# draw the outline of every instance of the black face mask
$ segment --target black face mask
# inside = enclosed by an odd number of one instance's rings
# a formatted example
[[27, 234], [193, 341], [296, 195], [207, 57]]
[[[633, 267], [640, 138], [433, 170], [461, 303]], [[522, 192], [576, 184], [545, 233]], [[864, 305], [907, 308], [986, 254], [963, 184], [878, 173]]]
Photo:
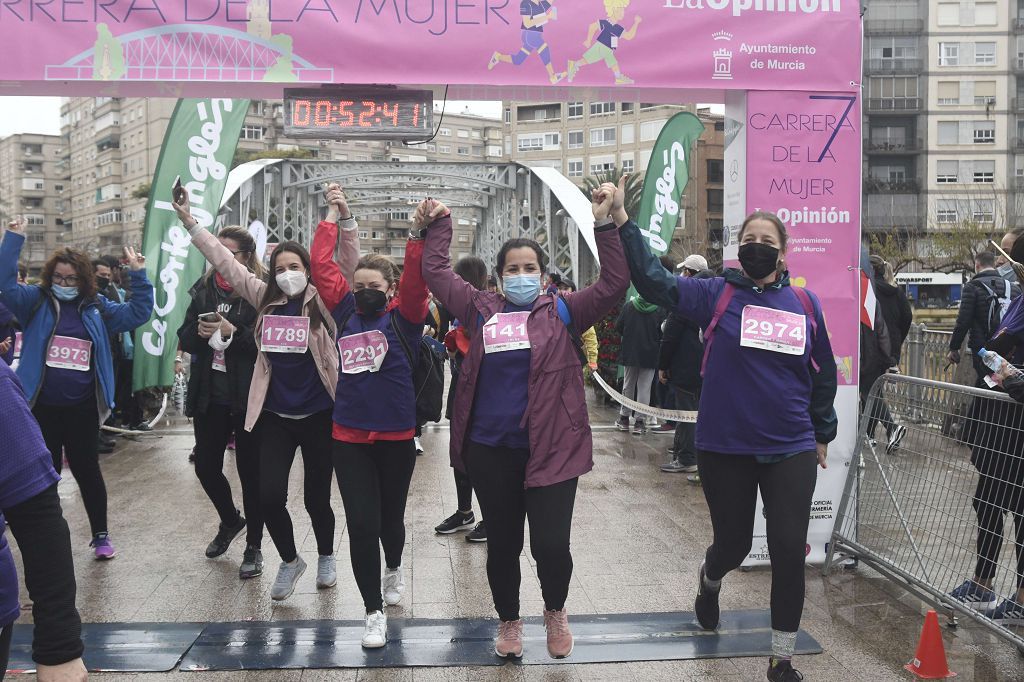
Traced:
[[750, 278], [757, 280], [765, 278], [777, 270], [780, 250], [768, 244], [751, 242], [741, 245], [738, 252], [738, 257], [743, 270]]
[[375, 289], [365, 288], [359, 290], [354, 293], [355, 303], [358, 310], [361, 314], [369, 316], [383, 312], [387, 304], [387, 297], [385, 292]]
[[97, 277], [96, 280], [97, 288], [101, 293], [106, 291], [110, 284], [110, 279], [105, 277]]

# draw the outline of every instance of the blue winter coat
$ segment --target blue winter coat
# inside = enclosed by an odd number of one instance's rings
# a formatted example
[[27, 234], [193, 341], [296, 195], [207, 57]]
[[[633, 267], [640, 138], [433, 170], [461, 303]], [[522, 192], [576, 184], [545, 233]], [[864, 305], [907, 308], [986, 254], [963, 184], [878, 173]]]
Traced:
[[[40, 391], [45, 370], [46, 352], [56, 328], [59, 303], [49, 291], [36, 285], [17, 284], [17, 264], [25, 239], [24, 235], [8, 231], [0, 245], [0, 302], [7, 306], [23, 326], [23, 347], [17, 374], [22, 383], [30, 405], [34, 405]], [[105, 421], [114, 405], [115, 387], [110, 335], [133, 330], [149, 320], [154, 304], [153, 286], [148, 280], [145, 270], [130, 271], [131, 300], [126, 303], [113, 303], [101, 294], [90, 300], [83, 300], [79, 307], [84, 325], [92, 340], [98, 391], [97, 396], [100, 423]]]

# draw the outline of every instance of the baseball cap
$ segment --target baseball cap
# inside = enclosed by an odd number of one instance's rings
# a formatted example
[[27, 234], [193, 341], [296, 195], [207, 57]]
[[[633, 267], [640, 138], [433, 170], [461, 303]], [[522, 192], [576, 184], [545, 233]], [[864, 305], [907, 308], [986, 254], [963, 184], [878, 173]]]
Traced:
[[683, 262], [677, 266], [677, 269], [688, 269], [696, 272], [700, 272], [708, 269], [708, 264], [706, 258], [697, 254], [691, 254], [685, 258]]

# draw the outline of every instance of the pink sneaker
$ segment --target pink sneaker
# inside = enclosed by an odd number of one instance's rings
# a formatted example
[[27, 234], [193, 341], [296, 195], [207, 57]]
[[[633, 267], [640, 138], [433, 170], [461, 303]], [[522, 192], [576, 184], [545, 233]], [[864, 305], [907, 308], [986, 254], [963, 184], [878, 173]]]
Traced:
[[522, 656], [523, 648], [522, 640], [523, 630], [523, 621], [521, 619], [513, 621], [502, 621], [499, 623], [498, 636], [495, 648], [495, 653], [500, 657], [508, 657], [517, 658]]
[[89, 546], [95, 549], [95, 558], [98, 560], [108, 560], [116, 557], [116, 551], [111, 542], [107, 533], [100, 533], [95, 535]]
[[574, 646], [574, 641], [569, 627], [566, 609], [560, 610], [544, 610], [545, 627], [547, 632], [547, 645], [550, 657], [558, 659], [565, 658], [571, 654]]
[[227, 450], [232, 452], [236, 450], [236, 439], [234, 434], [232, 434], [227, 444]]

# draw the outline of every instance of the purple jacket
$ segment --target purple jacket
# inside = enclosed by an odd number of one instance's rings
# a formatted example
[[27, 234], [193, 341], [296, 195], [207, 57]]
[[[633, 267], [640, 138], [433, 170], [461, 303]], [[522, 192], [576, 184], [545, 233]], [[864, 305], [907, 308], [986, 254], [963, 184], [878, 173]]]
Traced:
[[[528, 329], [531, 345], [531, 365], [529, 375], [528, 404], [522, 425], [529, 429], [530, 454], [525, 473], [525, 484], [527, 488], [547, 486], [580, 476], [593, 469], [593, 449], [580, 360], [566, 327], [559, 317], [553, 294], [538, 297], [528, 321]], [[498, 294], [477, 290], [452, 272], [449, 255], [452, 232], [451, 217], [436, 220], [427, 232], [423, 265], [423, 275], [429, 288], [455, 318], [463, 321], [470, 335], [469, 352], [462, 361], [451, 422], [450, 453], [452, 465], [462, 471], [466, 470], [463, 455], [481, 362], [484, 355], [480, 319], [486, 320], [504, 309], [505, 299]], [[595, 231], [601, 267], [597, 283], [580, 291], [563, 295], [575, 329], [586, 330], [602, 318], [623, 298], [629, 283], [629, 273], [617, 228], [613, 224]]]

